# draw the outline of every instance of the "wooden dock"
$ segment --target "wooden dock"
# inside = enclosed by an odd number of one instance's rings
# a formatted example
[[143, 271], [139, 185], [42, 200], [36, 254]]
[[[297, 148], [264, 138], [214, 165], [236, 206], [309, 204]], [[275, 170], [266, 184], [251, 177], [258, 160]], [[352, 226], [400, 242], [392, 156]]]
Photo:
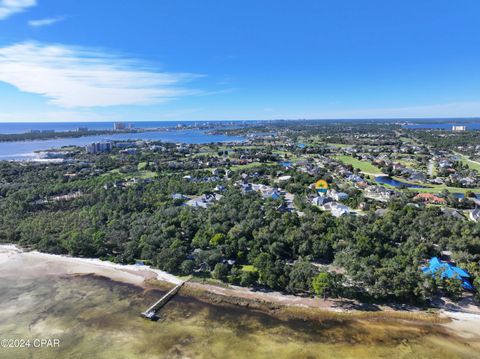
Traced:
[[172, 297], [176, 295], [185, 282], [181, 282], [168, 292], [156, 302], [145, 311], [141, 313], [143, 317], [147, 318], [148, 319], [155, 320], [157, 311], [167, 303]]

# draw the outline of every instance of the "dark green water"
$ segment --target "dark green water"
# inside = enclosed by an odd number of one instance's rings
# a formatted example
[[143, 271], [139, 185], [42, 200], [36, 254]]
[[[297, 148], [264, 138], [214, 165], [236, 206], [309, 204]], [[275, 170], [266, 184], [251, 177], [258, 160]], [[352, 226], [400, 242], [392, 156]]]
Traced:
[[91, 276], [75, 277], [43, 276], [39, 272], [37, 277], [22, 277], [20, 270], [15, 276], [0, 274], [0, 332], [2, 338], [59, 338], [60, 348], [33, 348], [11, 349], [0, 348], [0, 358], [228, 358], [468, 358], [480, 357], [475, 349], [462, 341], [449, 337], [434, 326], [414, 326], [397, 322], [340, 320], [311, 321], [295, 320], [285, 322], [267, 315], [240, 308], [209, 305], [186, 297], [178, 296], [161, 310], [159, 321], [153, 322], [140, 318], [139, 313], [150, 303], [159, 297], [161, 292], [157, 291], [145, 292], [138, 287], [116, 283], [104, 278]]

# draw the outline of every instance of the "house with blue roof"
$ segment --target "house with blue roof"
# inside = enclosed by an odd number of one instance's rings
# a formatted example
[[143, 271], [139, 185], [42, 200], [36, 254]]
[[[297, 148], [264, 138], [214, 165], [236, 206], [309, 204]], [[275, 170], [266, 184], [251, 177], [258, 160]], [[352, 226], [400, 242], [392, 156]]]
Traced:
[[282, 167], [287, 168], [291, 168], [293, 165], [294, 164], [290, 161], [281, 161], [280, 164]]
[[423, 273], [432, 275], [433, 276], [440, 272], [441, 278], [451, 279], [456, 278], [462, 280], [462, 287], [467, 290], [475, 290], [469, 280], [471, 278], [468, 272], [447, 262], [442, 262], [436, 257], [432, 257], [429, 262], [429, 265], [422, 268]]

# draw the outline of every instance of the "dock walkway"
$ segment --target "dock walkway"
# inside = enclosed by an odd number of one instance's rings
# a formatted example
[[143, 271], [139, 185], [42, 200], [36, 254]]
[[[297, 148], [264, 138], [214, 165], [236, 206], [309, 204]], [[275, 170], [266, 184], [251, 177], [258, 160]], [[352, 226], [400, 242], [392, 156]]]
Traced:
[[156, 302], [145, 311], [141, 313], [143, 317], [147, 318], [148, 319], [155, 319], [157, 311], [162, 307], [175, 295], [176, 295], [185, 282], [181, 282], [168, 292]]

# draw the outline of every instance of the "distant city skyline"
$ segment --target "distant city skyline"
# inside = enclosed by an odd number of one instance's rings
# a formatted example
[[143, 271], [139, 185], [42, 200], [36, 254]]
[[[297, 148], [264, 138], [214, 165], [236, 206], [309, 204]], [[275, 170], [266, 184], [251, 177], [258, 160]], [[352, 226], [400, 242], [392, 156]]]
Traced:
[[477, 25], [480, 3], [473, 0], [454, 2], [446, 0], [407, 0], [399, 2], [340, 0], [336, 2], [305, 0], [223, 2], [218, 0], [153, 1], [141, 0], [135, 2], [54, 0], [0, 0], [0, 122], [225, 121], [292, 119], [366, 119], [459, 118], [480, 116], [480, 30]]

